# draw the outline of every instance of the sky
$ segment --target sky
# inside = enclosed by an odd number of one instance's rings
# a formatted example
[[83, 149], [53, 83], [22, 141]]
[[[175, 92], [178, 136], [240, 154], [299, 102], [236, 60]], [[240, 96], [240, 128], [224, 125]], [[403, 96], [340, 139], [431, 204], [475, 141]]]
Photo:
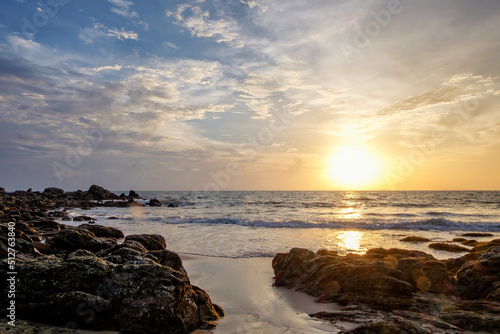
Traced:
[[338, 190], [346, 189], [407, 190], [500, 190], [500, 0], [441, 0], [225, 0], [142, 1], [126, 0], [1, 0], [0, 11], [0, 186], [12, 191], [18, 189], [57, 187], [67, 190], [86, 189], [94, 183], [113, 190]]

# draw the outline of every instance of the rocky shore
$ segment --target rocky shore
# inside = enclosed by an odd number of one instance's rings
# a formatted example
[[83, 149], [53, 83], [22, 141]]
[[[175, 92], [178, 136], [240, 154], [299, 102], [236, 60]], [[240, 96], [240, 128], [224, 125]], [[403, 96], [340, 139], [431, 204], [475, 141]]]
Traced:
[[313, 252], [306, 249], [294, 248], [288, 253], [278, 253], [273, 260], [276, 286], [283, 286], [304, 292], [317, 298], [317, 302], [336, 302], [344, 306], [342, 311], [332, 313], [322, 312], [309, 316], [330, 321], [334, 324], [345, 322], [358, 323], [358, 327], [342, 332], [351, 334], [374, 333], [394, 334], [399, 333], [417, 334], [432, 333], [463, 333], [467, 332], [500, 333], [500, 241], [499, 239], [483, 243], [468, 254], [459, 258], [441, 261], [423, 252], [399, 249], [371, 249], [363, 255], [351, 254], [340, 256], [335, 252], [324, 250]]
[[[54, 221], [66, 217], [66, 209], [77, 207], [86, 209], [96, 206], [134, 206], [145, 205], [134, 201], [140, 197], [133, 191], [126, 195], [118, 196], [101, 187], [93, 185], [86, 191], [68, 192], [55, 188], [47, 188], [43, 192], [19, 191], [8, 193], [0, 187], [0, 220], [2, 233], [0, 237], [0, 252], [2, 256], [0, 279], [5, 282], [13, 281], [2, 289], [1, 307], [3, 320], [19, 321], [20, 327], [16, 328], [6, 323], [2, 323], [0, 329], [10, 333], [37, 332], [38, 323], [48, 324], [65, 328], [64, 333], [79, 329], [115, 331], [125, 333], [188, 333], [199, 328], [212, 328], [224, 313], [221, 307], [213, 303], [206, 292], [191, 284], [179, 255], [168, 249], [164, 238], [160, 235], [145, 234], [124, 236], [120, 230], [95, 224], [91, 221], [74, 228]], [[149, 205], [160, 206], [160, 201], [150, 200]], [[12, 248], [16, 250], [12, 258]]]
[[[1, 256], [0, 279], [9, 283], [2, 289], [0, 333], [76, 333], [82, 329], [120, 333], [188, 333], [198, 329], [212, 329], [224, 314], [221, 307], [213, 303], [205, 291], [192, 285], [179, 255], [168, 248], [162, 235], [150, 234], [125, 235], [118, 229], [100, 225], [87, 215], [70, 218], [66, 212], [71, 208], [89, 209], [98, 206], [130, 207], [147, 205], [162, 206], [160, 201], [140, 199], [135, 191], [118, 196], [101, 187], [94, 185], [85, 191], [67, 192], [57, 188], [47, 188], [42, 193], [29, 190], [8, 193], [0, 187], [0, 252]], [[277, 253], [273, 260], [274, 284], [307, 293], [315, 297], [318, 302], [335, 302], [342, 306], [340, 311], [311, 313], [309, 317], [327, 322], [334, 332], [355, 334], [372, 333], [397, 334], [456, 333], [500, 333], [500, 240], [480, 241], [463, 238], [487, 238], [490, 234], [466, 234], [445, 243], [430, 243], [428, 247], [449, 252], [464, 252], [463, 256], [441, 261], [422, 251], [398, 249], [371, 249], [363, 255], [353, 254], [342, 255], [330, 250], [311, 251], [294, 247], [287, 253]], [[430, 242], [430, 240], [412, 236], [405, 238], [404, 242]], [[13, 299], [16, 328], [8, 323]], [[74, 227], [57, 222], [71, 219], [81, 225]], [[14, 266], [11, 267], [11, 251], [15, 249]], [[246, 322], [234, 327], [242, 329]], [[262, 284], [254, 288], [262, 290]]]

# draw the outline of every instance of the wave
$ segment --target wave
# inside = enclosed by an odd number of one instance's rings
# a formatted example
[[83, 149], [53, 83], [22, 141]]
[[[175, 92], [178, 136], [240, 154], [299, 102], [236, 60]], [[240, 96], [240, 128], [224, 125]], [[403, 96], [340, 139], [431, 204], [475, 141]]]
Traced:
[[450, 212], [434, 211], [430, 211], [425, 213], [425, 214], [431, 216], [452, 216], [457, 214], [455, 214]]
[[[160, 222], [171, 224], [203, 224], [226, 225], [236, 225], [249, 227], [272, 228], [302, 228], [306, 229], [313, 228], [343, 229], [356, 230], [395, 230], [442, 231], [455, 231], [500, 232], [500, 223], [496, 222], [465, 222], [449, 220], [441, 217], [435, 218], [416, 220], [405, 220], [399, 219], [379, 220], [375, 219], [371, 220], [356, 221], [352, 220], [316, 221], [294, 220], [270, 221], [255, 219], [243, 219], [224, 217], [222, 218], [206, 218], [184, 219], [165, 219]], [[145, 219], [152, 222], [160, 220], [156, 217], [153, 219]]]

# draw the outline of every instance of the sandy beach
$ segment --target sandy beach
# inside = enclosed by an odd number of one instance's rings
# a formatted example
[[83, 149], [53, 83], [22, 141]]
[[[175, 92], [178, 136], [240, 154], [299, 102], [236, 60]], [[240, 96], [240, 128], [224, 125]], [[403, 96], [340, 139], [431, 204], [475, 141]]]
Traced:
[[240, 258], [236, 259], [199, 256], [180, 254], [192, 284], [199, 286], [209, 294], [213, 302], [221, 305], [226, 312], [226, 316], [219, 321], [219, 325], [212, 331], [197, 330], [196, 334], [207, 333], [331, 333], [343, 326], [348, 329], [348, 324], [337, 324], [337, 328], [329, 324], [310, 318], [307, 314], [323, 311], [332, 311], [340, 309], [336, 304], [323, 304], [315, 303], [313, 297], [281, 287], [272, 287], [273, 270], [271, 264], [272, 258]]

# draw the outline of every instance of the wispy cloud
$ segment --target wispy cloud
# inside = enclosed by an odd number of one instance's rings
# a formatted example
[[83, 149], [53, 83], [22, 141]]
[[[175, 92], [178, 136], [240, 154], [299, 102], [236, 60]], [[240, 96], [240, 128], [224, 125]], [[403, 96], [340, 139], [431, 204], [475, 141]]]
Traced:
[[100, 23], [95, 23], [92, 27], [85, 28], [80, 31], [79, 38], [85, 42], [90, 44], [95, 42], [97, 40], [110, 37], [115, 38], [122, 40], [130, 39], [131, 40], [138, 40], [138, 33], [131, 31], [127, 31], [123, 28], [120, 29], [116, 28], [111, 28], [107, 27]]
[[107, 0], [115, 6], [111, 7], [111, 11], [116, 14], [126, 17], [138, 17], [138, 13], [134, 11], [130, 11], [130, 7], [134, 4], [130, 1], [122, 0]]

